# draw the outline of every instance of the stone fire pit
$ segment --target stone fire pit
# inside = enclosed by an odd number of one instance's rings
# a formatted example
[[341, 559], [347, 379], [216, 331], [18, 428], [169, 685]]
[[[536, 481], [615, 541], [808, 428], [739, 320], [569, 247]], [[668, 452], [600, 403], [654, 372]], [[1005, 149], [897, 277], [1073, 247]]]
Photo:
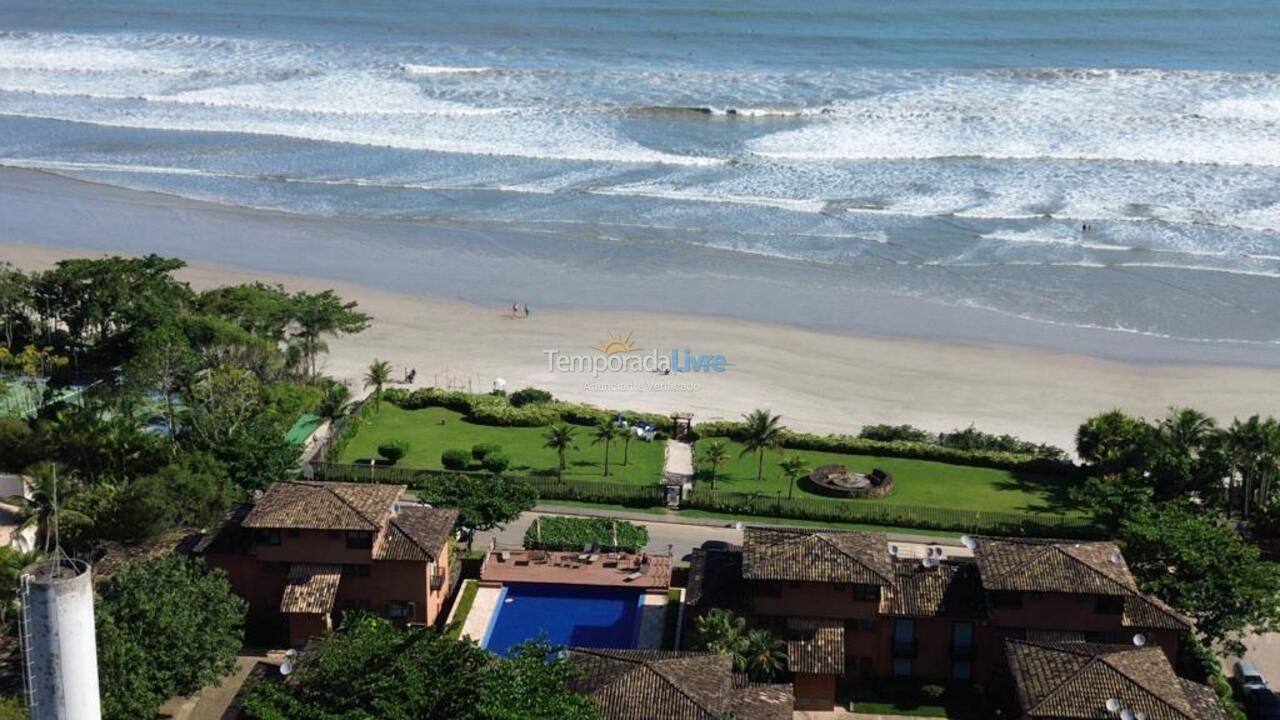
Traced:
[[851, 498], [860, 497], [883, 497], [893, 489], [893, 477], [879, 468], [867, 475], [849, 471], [843, 464], [830, 464], [815, 468], [808, 477], [809, 490], [826, 496]]

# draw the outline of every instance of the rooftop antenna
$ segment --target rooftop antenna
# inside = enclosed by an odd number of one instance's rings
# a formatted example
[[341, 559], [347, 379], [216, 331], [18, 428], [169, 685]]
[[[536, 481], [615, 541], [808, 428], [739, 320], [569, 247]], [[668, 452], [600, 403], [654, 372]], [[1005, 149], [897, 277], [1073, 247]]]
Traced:
[[974, 538], [968, 535], [963, 535], [960, 539], [963, 546], [971, 550], [975, 549], [977, 544]]
[[1146, 645], [1147, 639], [1143, 633], [1137, 633], [1132, 637], [1132, 641], [1133, 645], [1137, 647], [1142, 647]]

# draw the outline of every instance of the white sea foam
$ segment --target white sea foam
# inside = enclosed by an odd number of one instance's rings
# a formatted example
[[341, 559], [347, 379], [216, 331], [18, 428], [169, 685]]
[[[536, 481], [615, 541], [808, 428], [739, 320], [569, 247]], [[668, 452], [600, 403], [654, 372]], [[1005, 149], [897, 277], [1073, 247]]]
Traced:
[[406, 74], [423, 76], [440, 75], [477, 74], [492, 72], [493, 68], [485, 67], [462, 67], [429, 65], [406, 63], [399, 66]]

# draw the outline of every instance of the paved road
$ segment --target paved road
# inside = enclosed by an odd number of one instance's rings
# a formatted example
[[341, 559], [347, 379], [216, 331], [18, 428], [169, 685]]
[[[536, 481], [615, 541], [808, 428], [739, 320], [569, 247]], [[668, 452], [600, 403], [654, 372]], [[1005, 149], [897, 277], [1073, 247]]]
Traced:
[[[724, 521], [661, 516], [571, 507], [540, 506], [538, 511], [524, 513], [515, 521], [498, 531], [478, 533], [474, 545], [477, 549], [487, 547], [491, 539], [496, 539], [499, 545], [520, 546], [526, 530], [538, 516], [553, 514], [571, 514], [598, 517], [614, 517], [645, 526], [649, 531], [649, 543], [645, 549], [654, 553], [672, 552], [677, 561], [687, 558], [694, 548], [707, 541], [720, 541], [738, 545], [742, 543], [742, 531]], [[903, 557], [924, 557], [925, 542], [933, 539], [914, 536], [890, 536], [890, 542], [899, 545]], [[936, 538], [937, 544], [944, 545], [949, 556], [970, 556], [971, 552], [958, 544], [954, 538]]]

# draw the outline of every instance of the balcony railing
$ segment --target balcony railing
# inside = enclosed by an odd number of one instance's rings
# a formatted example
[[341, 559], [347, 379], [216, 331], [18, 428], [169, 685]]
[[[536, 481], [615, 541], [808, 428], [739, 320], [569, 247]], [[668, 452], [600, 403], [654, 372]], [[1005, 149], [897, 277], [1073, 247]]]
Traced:
[[892, 643], [892, 653], [894, 658], [913, 658], [917, 656], [918, 652], [918, 640], [898, 640], [894, 639]]

